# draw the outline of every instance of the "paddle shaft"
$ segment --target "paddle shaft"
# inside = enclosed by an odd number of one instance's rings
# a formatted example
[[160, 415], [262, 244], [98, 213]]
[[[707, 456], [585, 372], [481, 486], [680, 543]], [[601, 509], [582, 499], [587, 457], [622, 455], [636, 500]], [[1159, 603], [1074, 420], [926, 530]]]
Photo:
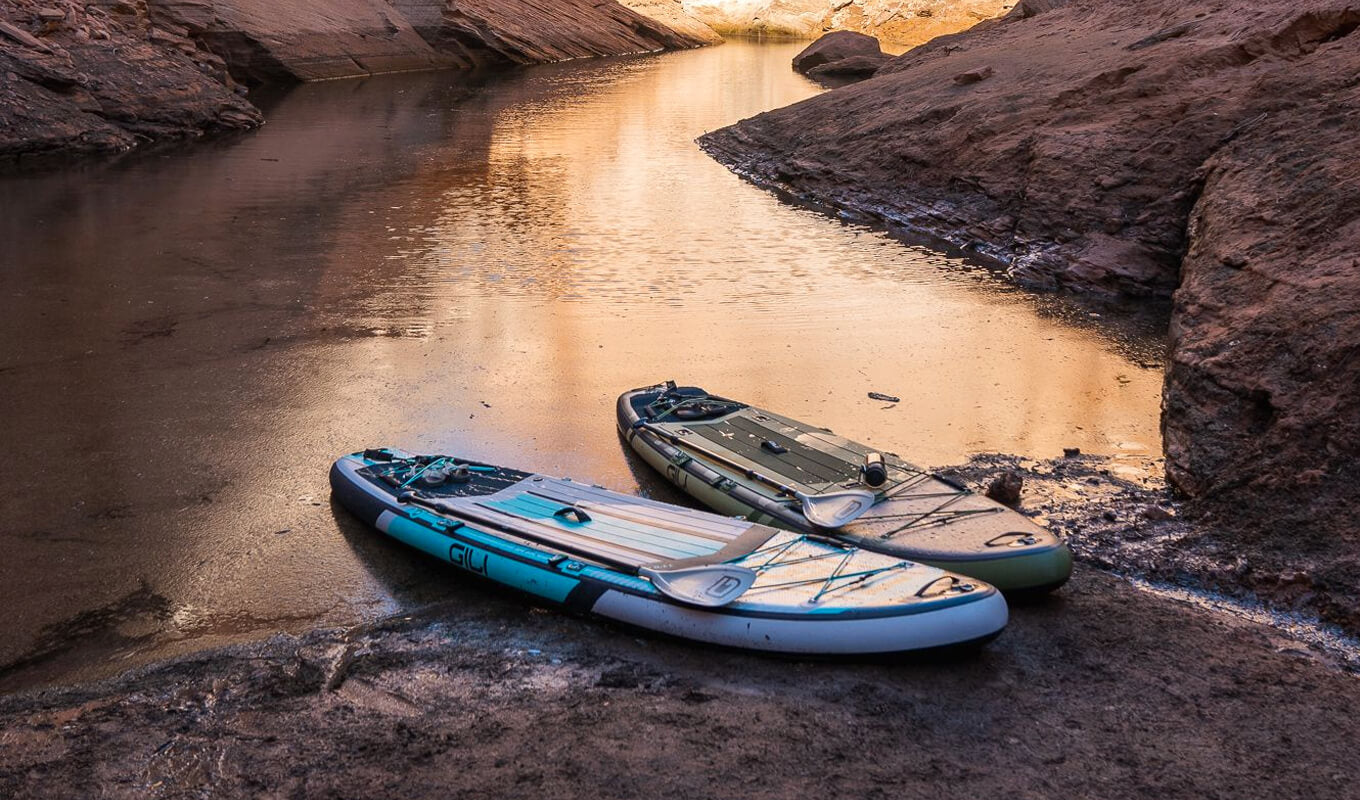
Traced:
[[648, 430], [673, 445], [696, 452], [711, 460], [739, 471], [748, 478], [758, 481], [778, 490], [789, 497], [799, 499], [802, 493], [791, 487], [719, 454], [660, 428], [647, 421], [641, 420], [634, 427]]

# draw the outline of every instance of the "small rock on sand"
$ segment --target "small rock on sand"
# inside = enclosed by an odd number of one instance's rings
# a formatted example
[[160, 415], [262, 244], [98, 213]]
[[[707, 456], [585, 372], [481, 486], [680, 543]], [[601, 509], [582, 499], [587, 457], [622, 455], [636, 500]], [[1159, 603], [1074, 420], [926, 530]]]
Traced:
[[986, 497], [1009, 506], [1019, 502], [1023, 485], [1023, 478], [1018, 472], [1008, 470], [996, 476], [991, 482], [986, 491]]

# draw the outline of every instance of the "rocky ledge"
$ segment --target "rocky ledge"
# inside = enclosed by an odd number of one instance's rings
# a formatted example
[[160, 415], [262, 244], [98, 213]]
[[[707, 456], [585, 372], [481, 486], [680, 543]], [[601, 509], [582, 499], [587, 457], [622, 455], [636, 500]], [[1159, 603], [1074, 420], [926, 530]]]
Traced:
[[257, 109], [236, 93], [222, 59], [182, 37], [149, 27], [144, 16], [73, 4], [42, 6], [28, 0], [0, 0], [0, 157], [59, 152], [119, 152], [141, 141], [253, 127], [263, 120]]
[[716, 34], [680, 13], [677, 0], [647, 0], [641, 7], [686, 29], [684, 33], [611, 0], [323, 0], [304, 3], [261, 0], [0, 0], [0, 158], [71, 152], [120, 152], [144, 141], [252, 127], [263, 121], [259, 111], [243, 97], [248, 86], [422, 69], [520, 64], [691, 47], [716, 41]]
[[1339, 2], [1137, 0], [1130, 2], [1026, 0], [1005, 17], [919, 47], [881, 67], [872, 78], [706, 135], [701, 146], [742, 175], [821, 205], [904, 225], [995, 257], [1019, 283], [1093, 293], [1174, 298], [1163, 420], [1167, 475], [1178, 488], [1199, 500], [1191, 512], [1207, 514], [1255, 549], [1326, 565], [1332, 581], [1356, 583], [1360, 570], [1360, 291], [1360, 164], [1352, 150], [1360, 131], [1360, 6]]

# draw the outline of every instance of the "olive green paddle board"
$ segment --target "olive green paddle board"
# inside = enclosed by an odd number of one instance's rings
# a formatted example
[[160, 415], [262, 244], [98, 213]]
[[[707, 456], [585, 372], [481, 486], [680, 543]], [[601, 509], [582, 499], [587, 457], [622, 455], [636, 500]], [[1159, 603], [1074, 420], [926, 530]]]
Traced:
[[1073, 557], [1062, 539], [1014, 510], [901, 459], [811, 425], [692, 387], [668, 383], [627, 391], [617, 401], [619, 431], [639, 455], [681, 489], [714, 510], [766, 524], [832, 537], [863, 548], [943, 568], [985, 581], [1012, 595], [1047, 593], [1062, 585], [1070, 576]]

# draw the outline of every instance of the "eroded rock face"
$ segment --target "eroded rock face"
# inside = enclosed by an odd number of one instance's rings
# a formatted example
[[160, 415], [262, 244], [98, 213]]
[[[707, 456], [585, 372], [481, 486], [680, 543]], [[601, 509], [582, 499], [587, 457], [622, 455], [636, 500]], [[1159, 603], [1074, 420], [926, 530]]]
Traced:
[[[874, 79], [753, 118], [704, 137], [703, 146], [741, 172], [819, 201], [888, 217], [1001, 259], [1021, 283], [1114, 294], [1169, 295], [1178, 283], [1188, 218], [1202, 186], [1201, 168], [1240, 124], [1280, 106], [1284, 96], [1259, 88], [1273, 81], [1289, 82], [1318, 48], [1337, 47], [1335, 36], [1346, 28], [1341, 4], [1320, 2], [1312, 13], [1283, 3], [1186, 6], [1160, 0], [1146, 0], [1136, 4], [1075, 3], [1026, 18], [1020, 13], [913, 50], [880, 68]], [[1306, 23], [1330, 10], [1337, 19], [1330, 24]]]
[[712, 154], [746, 176], [820, 203], [892, 220], [994, 256], [1023, 284], [1115, 295], [1169, 296], [1178, 285], [1163, 415], [1169, 477], [1182, 489], [1221, 507], [1231, 525], [1258, 536], [1343, 557], [1358, 548], [1356, 456], [1360, 453], [1360, 284], [1360, 200], [1355, 152], [1360, 8], [1341, 2], [1102, 2], [1028, 0], [1006, 18], [918, 47], [881, 68], [872, 79], [716, 131], [700, 141]]
[[698, 42], [706, 44], [717, 44], [722, 42], [722, 37], [715, 31], [696, 17], [685, 10], [682, 0], [620, 0], [624, 6], [644, 16], [659, 22], [668, 28]]
[[38, 3], [27, 0], [0, 0], [0, 157], [66, 152], [120, 152], [149, 139], [195, 136], [211, 132], [252, 127], [262, 121], [258, 111], [235, 93], [220, 58], [185, 38], [152, 27], [143, 5], [127, 2], [110, 9], [65, 2]]
[[310, 80], [397, 71], [496, 64], [527, 64], [594, 56], [626, 54], [696, 46], [707, 41], [681, 34], [616, 2], [581, 0], [330, 0], [306, 3], [271, 0], [149, 0], [155, 21], [181, 28], [224, 58], [238, 79], [259, 83], [283, 80]]
[[723, 34], [756, 35], [778, 35], [812, 39], [828, 31], [845, 30], [871, 34], [885, 41], [910, 45], [919, 44], [939, 35], [956, 32], [1004, 13], [1014, 5], [1010, 0], [682, 0], [687, 12]]
[[[1178, 486], [1232, 512], [1241, 508], [1263, 522], [1257, 534], [1287, 537], [1294, 548], [1315, 553], [1339, 547], [1360, 552], [1360, 466], [1360, 163], [1354, 151], [1360, 136], [1360, 73], [1355, 41], [1320, 46], [1291, 73], [1257, 86], [1258, 92], [1277, 92], [1277, 106], [1241, 124], [1233, 138], [1204, 165], [1204, 189], [1192, 217], [1181, 287], [1176, 291], [1163, 424], [1169, 478]], [[1360, 23], [1359, 9], [1349, 23]]]
[[379, 0], [329, 0], [301, 3], [276, 0], [146, 0], [153, 23], [159, 28], [172, 30], [203, 44], [225, 60], [236, 79], [253, 85], [286, 80], [313, 80], [394, 71], [462, 66], [454, 55], [439, 52], [423, 39], [395, 5]]

